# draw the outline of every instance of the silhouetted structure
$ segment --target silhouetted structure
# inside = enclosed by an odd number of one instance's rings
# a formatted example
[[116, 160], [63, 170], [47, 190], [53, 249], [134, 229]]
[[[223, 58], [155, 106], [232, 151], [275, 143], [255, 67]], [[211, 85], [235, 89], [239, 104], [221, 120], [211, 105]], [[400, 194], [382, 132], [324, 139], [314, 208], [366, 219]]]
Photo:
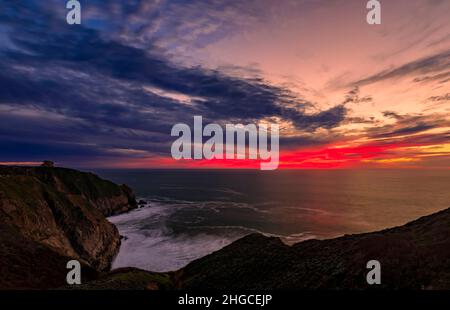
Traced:
[[54, 162], [52, 161], [46, 161], [48, 160], [44, 161], [43, 162], [41, 165], [43, 167], [54, 167]]

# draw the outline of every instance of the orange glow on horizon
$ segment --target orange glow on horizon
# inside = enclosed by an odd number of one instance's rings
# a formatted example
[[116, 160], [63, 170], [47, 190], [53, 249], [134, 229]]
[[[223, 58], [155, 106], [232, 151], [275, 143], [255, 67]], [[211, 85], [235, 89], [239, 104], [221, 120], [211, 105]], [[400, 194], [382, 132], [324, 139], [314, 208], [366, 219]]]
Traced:
[[[422, 144], [413, 145], [403, 142], [393, 142], [395, 143], [361, 144], [363, 145], [340, 144], [310, 148], [305, 148], [296, 150], [280, 152], [279, 169], [326, 169], [365, 168], [421, 168], [420, 164], [424, 156], [429, 156], [450, 158], [450, 152], [446, 143], [441, 146]], [[229, 159], [197, 160], [189, 159], [175, 160], [170, 157], [158, 157], [141, 159], [118, 163], [117, 167], [132, 168], [167, 168], [190, 169], [260, 169], [261, 160], [248, 160]], [[439, 150], [439, 153], [431, 153], [430, 150]]]

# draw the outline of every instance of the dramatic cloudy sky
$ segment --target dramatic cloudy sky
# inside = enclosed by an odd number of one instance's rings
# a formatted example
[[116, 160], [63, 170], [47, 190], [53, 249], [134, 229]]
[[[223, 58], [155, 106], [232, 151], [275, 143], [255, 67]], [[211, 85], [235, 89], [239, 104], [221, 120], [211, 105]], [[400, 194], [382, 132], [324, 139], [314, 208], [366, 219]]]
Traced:
[[394, 168], [449, 168], [450, 161], [450, 0], [382, 0], [382, 25], [371, 26], [366, 23], [366, 0], [248, 0], [244, 1], [228, 0], [129, 0], [82, 0], [82, 25], [67, 25], [65, 0], [1, 0], [0, 5], [0, 163], [31, 163], [50, 158], [62, 166], [83, 167], [253, 167], [253, 162], [186, 161], [176, 162], [170, 157], [171, 127], [176, 123], [192, 123], [193, 115], [202, 115], [205, 122], [240, 123], [277, 122], [281, 127], [281, 168], [338, 168], [343, 167]]

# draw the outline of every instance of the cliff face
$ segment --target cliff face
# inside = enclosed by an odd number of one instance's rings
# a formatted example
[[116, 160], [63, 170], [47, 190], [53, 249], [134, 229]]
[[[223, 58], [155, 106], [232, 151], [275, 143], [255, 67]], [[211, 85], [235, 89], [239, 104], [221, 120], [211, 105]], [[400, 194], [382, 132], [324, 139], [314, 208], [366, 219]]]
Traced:
[[[29, 247], [39, 245], [45, 246], [59, 256], [78, 259], [83, 265], [98, 271], [109, 270], [113, 258], [117, 254], [120, 244], [120, 237], [116, 227], [107, 221], [104, 216], [124, 212], [136, 207], [135, 199], [131, 190], [125, 186], [119, 186], [111, 182], [103, 180], [91, 173], [85, 173], [69, 169], [41, 167], [0, 167], [0, 226], [5, 227], [11, 236], [10, 249], [14, 250], [13, 242], [17, 241], [19, 245], [25, 238]], [[3, 261], [9, 259], [11, 255], [2, 251], [0, 259]], [[34, 259], [30, 256], [28, 264], [34, 264]]]
[[[22, 235], [16, 228], [6, 225], [0, 223], [0, 289], [43, 289], [56, 288], [66, 284], [66, 275], [68, 271], [66, 267], [67, 262], [73, 258], [62, 255], [43, 244], [35, 241]], [[81, 277], [82, 283], [99, 278], [99, 273], [91, 267], [81, 262], [82, 268]]]

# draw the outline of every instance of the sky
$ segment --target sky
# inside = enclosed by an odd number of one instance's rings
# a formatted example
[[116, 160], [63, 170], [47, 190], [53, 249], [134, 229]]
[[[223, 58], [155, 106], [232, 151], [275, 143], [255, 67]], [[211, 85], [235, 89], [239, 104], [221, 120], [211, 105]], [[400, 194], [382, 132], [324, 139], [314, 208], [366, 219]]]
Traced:
[[59, 166], [101, 168], [257, 168], [260, 163], [250, 160], [174, 160], [169, 152], [174, 138], [170, 134], [172, 126], [178, 123], [193, 124], [193, 115], [201, 115], [205, 123], [275, 123], [280, 125], [280, 168], [305, 169], [369, 168], [446, 169], [450, 166], [450, 2], [446, 0], [401, 0], [381, 1], [382, 25], [366, 24], [366, 0], [249, 0], [245, 1], [227, 0], [193, 1], [181, 0], [81, 1], [82, 25], [67, 25], [65, 1], [57, 0], [37, 1], [3, 0], [0, 5], [0, 164], [30, 164], [52, 159]]

